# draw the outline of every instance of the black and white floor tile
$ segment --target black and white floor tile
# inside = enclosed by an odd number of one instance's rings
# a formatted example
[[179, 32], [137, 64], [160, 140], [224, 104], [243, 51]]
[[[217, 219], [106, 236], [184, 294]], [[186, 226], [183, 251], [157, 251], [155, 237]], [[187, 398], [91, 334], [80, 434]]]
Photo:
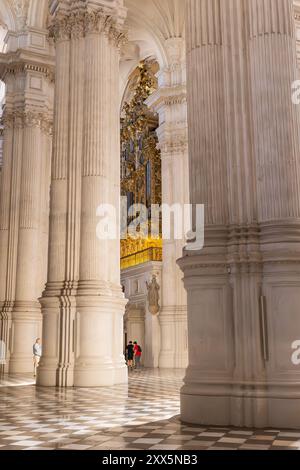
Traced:
[[63, 389], [39, 388], [35, 386], [31, 377], [5, 378], [0, 379], [0, 450], [142, 450], [265, 450], [300, 450], [300, 431], [268, 429], [264, 430], [205, 427], [185, 425], [179, 421], [179, 391], [182, 384], [183, 371], [142, 370], [130, 373], [129, 386], [117, 386], [105, 389]]

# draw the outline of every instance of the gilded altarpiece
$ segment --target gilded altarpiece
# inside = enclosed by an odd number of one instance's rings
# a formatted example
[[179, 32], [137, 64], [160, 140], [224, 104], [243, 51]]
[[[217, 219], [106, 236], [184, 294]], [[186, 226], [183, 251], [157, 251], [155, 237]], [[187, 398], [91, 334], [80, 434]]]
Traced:
[[[148, 228], [145, 234], [140, 227], [137, 236], [121, 240], [121, 270], [151, 261], [162, 261], [161, 221], [157, 221], [154, 235], [151, 224], [151, 210], [153, 205], [161, 206], [161, 155], [157, 147], [158, 143], [156, 131], [159, 125], [157, 116], [151, 112], [145, 103], [147, 99], [157, 88], [157, 81], [155, 74], [159, 68], [156, 62], [143, 61], [131, 76], [127, 91], [129, 98], [123, 105], [121, 120], [121, 195], [127, 198], [127, 210], [135, 204], [142, 204], [147, 208], [148, 220]], [[134, 216], [127, 215], [127, 224], [131, 223]]]

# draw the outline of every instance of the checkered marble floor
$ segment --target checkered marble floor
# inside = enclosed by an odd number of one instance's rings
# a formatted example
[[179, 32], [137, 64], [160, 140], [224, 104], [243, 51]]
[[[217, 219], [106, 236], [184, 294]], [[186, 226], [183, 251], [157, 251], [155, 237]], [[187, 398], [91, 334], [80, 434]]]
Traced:
[[5, 378], [0, 381], [0, 450], [53, 450], [58, 449], [81, 450], [208, 450], [236, 449], [255, 450], [300, 450], [300, 431], [283, 431], [271, 429], [261, 430], [238, 429], [192, 426], [182, 424], [179, 420], [179, 390], [182, 383], [183, 371], [142, 370], [130, 373], [129, 386], [120, 386], [104, 389], [63, 389], [39, 388], [32, 384], [32, 379], [27, 377], [10, 379]]

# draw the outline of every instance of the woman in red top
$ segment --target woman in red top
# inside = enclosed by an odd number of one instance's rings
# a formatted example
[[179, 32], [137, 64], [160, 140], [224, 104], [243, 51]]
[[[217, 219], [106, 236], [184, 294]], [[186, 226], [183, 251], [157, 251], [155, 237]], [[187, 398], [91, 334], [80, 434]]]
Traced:
[[138, 368], [140, 367], [141, 356], [142, 354], [142, 350], [141, 348], [135, 340], [134, 345], [134, 351], [135, 363], [135, 367]]

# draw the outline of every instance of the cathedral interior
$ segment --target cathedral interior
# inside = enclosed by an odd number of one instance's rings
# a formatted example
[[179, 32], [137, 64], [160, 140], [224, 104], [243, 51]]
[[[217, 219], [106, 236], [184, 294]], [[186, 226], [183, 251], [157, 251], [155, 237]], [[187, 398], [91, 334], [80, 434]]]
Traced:
[[0, 450], [300, 450], [300, 0], [48, 0], [0, 0]]

